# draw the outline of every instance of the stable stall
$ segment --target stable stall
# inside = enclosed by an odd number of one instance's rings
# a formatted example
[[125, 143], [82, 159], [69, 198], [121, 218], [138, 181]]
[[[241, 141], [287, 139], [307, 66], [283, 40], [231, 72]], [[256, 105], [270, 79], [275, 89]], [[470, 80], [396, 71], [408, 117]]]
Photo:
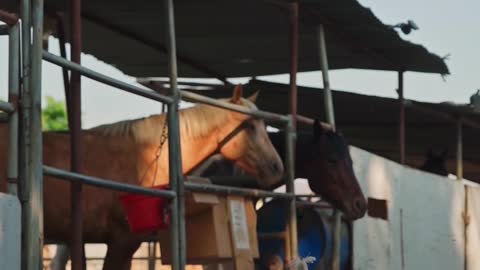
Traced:
[[[357, 68], [388, 70], [399, 72], [412, 71], [447, 74], [448, 70], [442, 58], [430, 53], [424, 48], [401, 39], [392, 27], [384, 25], [368, 10], [355, 1], [318, 2], [314, 1], [285, 2], [279, 1], [214, 1], [206, 3], [182, 1], [175, 4], [175, 19], [171, 0], [164, 6], [159, 1], [145, 1], [140, 5], [125, 1], [102, 1], [90, 2], [72, 1], [69, 12], [64, 1], [45, 2], [45, 12], [47, 19], [58, 20], [58, 24], [46, 24], [47, 30], [62, 40], [69, 39], [72, 43], [72, 61], [80, 63], [80, 51], [89, 53], [135, 77], [159, 77], [170, 76], [168, 97], [153, 95], [105, 78], [47, 53], [42, 56], [47, 60], [72, 70], [72, 79], [66, 89], [71, 119], [72, 141], [78, 141], [80, 127], [80, 73], [140, 95], [164, 101], [170, 105], [169, 113], [174, 120], [179, 94], [176, 81], [178, 63], [178, 74], [183, 77], [215, 78], [228, 85], [228, 78], [276, 74], [290, 72], [289, 112], [293, 117], [287, 131], [295, 126], [297, 103], [296, 72], [322, 69], [326, 86], [326, 119], [334, 126], [334, 112], [328, 82], [328, 69]], [[183, 186], [179, 174], [172, 177], [172, 188], [175, 192], [173, 226], [179, 225], [180, 230], [172, 232], [179, 241], [173, 244], [174, 267], [181, 270], [185, 262], [185, 247], [182, 216], [183, 206]], [[34, 0], [32, 19], [34, 30], [32, 57], [33, 73], [32, 83], [40, 81], [41, 69], [40, 65], [41, 53], [43, 2]], [[41, 177], [40, 136], [36, 136], [31, 153], [35, 154], [33, 171], [28, 177]], [[79, 269], [81, 265], [81, 222], [75, 222], [75, 234], [74, 267]], [[295, 203], [290, 203], [290, 242], [292, 255], [296, 253]], [[23, 15], [26, 25], [30, 25], [30, 5], [23, 2]], [[70, 31], [66, 31], [62, 26], [68, 12], [72, 14]], [[32, 134], [40, 133], [38, 117], [34, 112]], [[81, 217], [78, 199], [73, 199], [72, 204], [76, 210], [74, 217], [78, 221]], [[19, 9], [14, 1], [8, 1], [0, 7], [14, 11]], [[40, 181], [33, 184], [36, 203], [41, 204], [41, 198], [38, 194]], [[34, 84], [34, 103], [39, 105], [40, 86]], [[212, 102], [187, 93], [180, 95], [207, 103]], [[72, 166], [74, 171], [81, 171], [81, 167], [74, 161], [79, 159], [79, 154], [74, 156]], [[41, 232], [41, 218], [38, 211], [33, 214]], [[76, 184], [73, 193], [80, 197], [81, 187]], [[292, 180], [293, 167], [288, 164], [289, 172], [288, 177]], [[74, 143], [73, 152], [79, 153], [78, 143]], [[158, 14], [167, 14], [165, 24]], [[289, 181], [287, 191], [293, 193], [293, 187]], [[30, 54], [29, 46], [25, 46], [23, 53]], [[24, 78], [27, 90], [31, 79]], [[32, 264], [36, 264], [37, 256], [32, 255]], [[66, 172], [56, 172], [56, 176], [65, 176]], [[403, 74], [398, 82], [403, 86]], [[177, 152], [177, 146], [172, 146], [172, 152]], [[76, 174], [75, 179], [86, 179]], [[37, 243], [29, 250], [34, 252]], [[404, 132], [400, 128], [400, 139]], [[174, 121], [170, 124], [176, 130]], [[29, 40], [24, 29], [23, 34]], [[400, 112], [400, 120], [404, 119]]]

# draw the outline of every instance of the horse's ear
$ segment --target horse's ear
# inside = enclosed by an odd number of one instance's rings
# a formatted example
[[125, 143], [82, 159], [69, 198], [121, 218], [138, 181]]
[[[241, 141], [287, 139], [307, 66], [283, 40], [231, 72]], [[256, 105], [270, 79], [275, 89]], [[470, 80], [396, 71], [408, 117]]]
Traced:
[[241, 84], [239, 84], [234, 88], [233, 93], [231, 100], [232, 103], [238, 104], [240, 101], [242, 97], [243, 93], [243, 88]]
[[256, 103], [257, 98], [259, 94], [259, 91], [256, 91], [256, 92], [247, 98], [249, 100], [254, 103]]
[[313, 125], [313, 131], [314, 139], [318, 139], [322, 134], [324, 131], [322, 126], [319, 120], [317, 119], [315, 119]]

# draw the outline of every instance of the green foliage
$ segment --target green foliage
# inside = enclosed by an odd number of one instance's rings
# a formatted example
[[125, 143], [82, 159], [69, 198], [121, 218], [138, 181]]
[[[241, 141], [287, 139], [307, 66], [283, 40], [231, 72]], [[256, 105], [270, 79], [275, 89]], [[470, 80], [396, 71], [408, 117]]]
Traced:
[[67, 115], [64, 103], [56, 100], [50, 96], [46, 96], [46, 105], [42, 111], [42, 122], [43, 130], [48, 131], [64, 131], [68, 130], [68, 126]]

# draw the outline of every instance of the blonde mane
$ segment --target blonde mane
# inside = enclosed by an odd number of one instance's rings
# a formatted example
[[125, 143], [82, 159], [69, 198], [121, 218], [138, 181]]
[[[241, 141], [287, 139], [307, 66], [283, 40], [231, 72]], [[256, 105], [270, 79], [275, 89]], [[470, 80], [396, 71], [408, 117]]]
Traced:
[[[92, 132], [104, 136], [115, 136], [131, 138], [137, 143], [152, 143], [159, 142], [164, 124], [166, 119], [166, 113], [159, 115], [152, 115], [148, 117], [137, 119], [121, 121], [109, 124], [101, 125], [88, 130]], [[229, 115], [230, 111], [204, 104], [185, 109], [179, 111], [180, 119], [180, 132], [182, 136], [187, 136], [191, 138], [196, 138], [205, 136], [217, 129], [223, 126], [226, 122], [230, 120]], [[240, 105], [252, 109], [256, 109], [255, 104], [247, 99], [242, 98]], [[220, 99], [220, 100], [228, 102], [228, 99]], [[168, 134], [168, 125], [166, 128]]]

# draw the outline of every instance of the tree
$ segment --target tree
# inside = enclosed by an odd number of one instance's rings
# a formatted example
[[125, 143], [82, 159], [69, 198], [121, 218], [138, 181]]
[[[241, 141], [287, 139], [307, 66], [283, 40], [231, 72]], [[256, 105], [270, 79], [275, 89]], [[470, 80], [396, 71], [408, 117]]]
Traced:
[[68, 124], [67, 115], [64, 103], [56, 100], [50, 96], [46, 96], [46, 105], [42, 111], [42, 122], [43, 130], [48, 131], [64, 131], [68, 130]]

